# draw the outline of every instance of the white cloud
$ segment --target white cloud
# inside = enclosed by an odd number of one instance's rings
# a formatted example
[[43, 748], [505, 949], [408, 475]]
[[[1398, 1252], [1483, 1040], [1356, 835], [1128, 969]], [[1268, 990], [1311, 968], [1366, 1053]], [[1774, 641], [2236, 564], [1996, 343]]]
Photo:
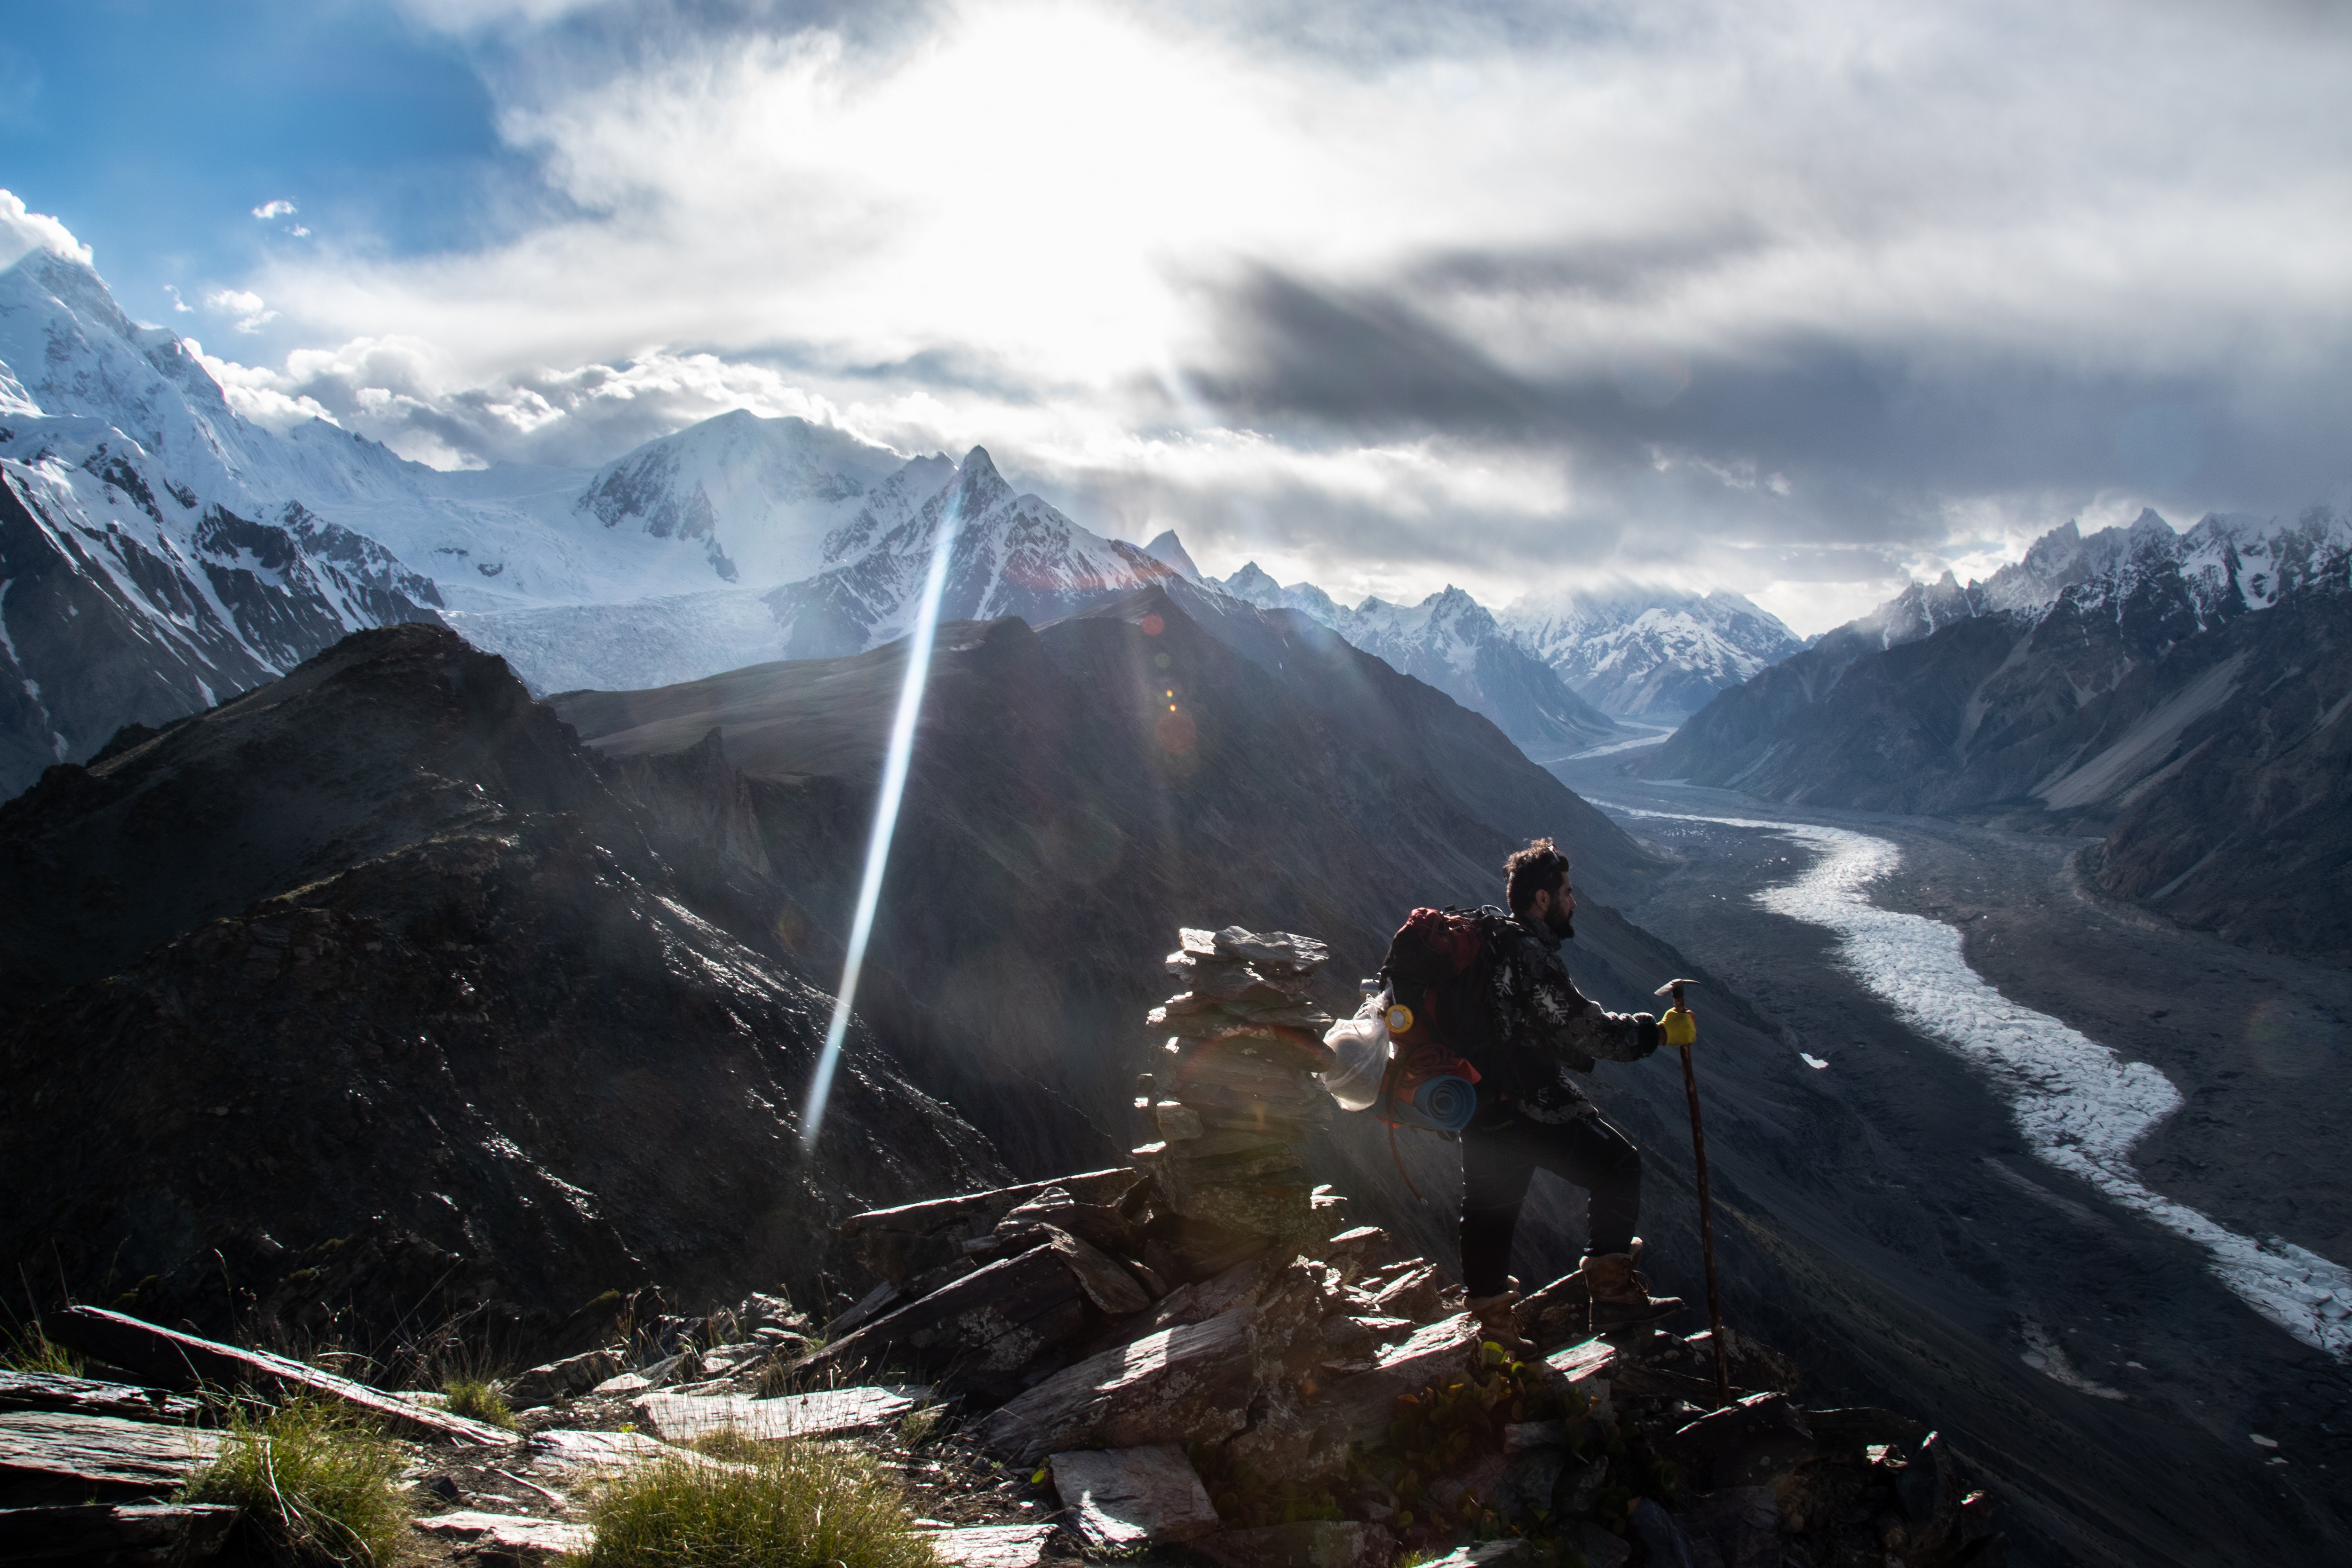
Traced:
[[251, 209], [251, 216], [257, 219], [268, 220], [294, 215], [298, 210], [296, 204], [289, 200], [281, 198], [272, 200]]
[[261, 296], [249, 290], [216, 289], [205, 293], [204, 303], [208, 310], [236, 316], [235, 327], [239, 332], [253, 333], [278, 317], [279, 312], [268, 308]]
[[[2123, 487], [2171, 510], [2291, 503], [2343, 459], [2321, 411], [2352, 395], [2352, 123], [2333, 116], [2347, 51], [2324, 21], [2176, 5], [1669, 5], [1480, 29], [1444, 13], [1363, 10], [1274, 33], [1243, 12], [1144, 10], [1104, 0], [975, 0], [938, 7], [878, 48], [835, 30], [699, 29], [685, 9], [600, 54], [594, 31], [625, 13], [555, 0], [410, 0], [425, 24], [509, 42], [485, 53], [506, 139], [542, 161], [563, 214], [471, 250], [358, 255], [331, 241], [271, 259], [252, 281], [329, 357], [270, 374], [399, 447], [458, 462], [530, 454], [571, 457], [727, 405], [814, 408], [902, 447], [977, 441], [1119, 526], [1175, 523], [1199, 549], [1278, 552], [1326, 580], [1502, 582], [1665, 570], [1742, 589], [1800, 626], [1919, 564], [1979, 562]], [[1256, 267], [1394, 308], [1269, 359], [1283, 321], [1236, 315], [1229, 279]], [[2201, 468], [2168, 447], [2137, 477], [2116, 466], [2116, 419], [2170, 396], [2198, 423]], [[1412, 354], [1352, 359], [1409, 317], [1444, 372], [1433, 390]], [[430, 345], [430, 376], [373, 369], [390, 344]], [[1500, 412], [1452, 407], [1466, 386]]]
[[5, 189], [0, 189], [0, 268], [12, 267], [35, 249], [45, 249], [62, 258], [89, 263], [92, 254], [89, 247], [79, 242], [56, 217], [28, 212], [21, 199]]
[[185, 303], [177, 286], [166, 284], [163, 288], [163, 291], [170, 298], [173, 313], [193, 313], [194, 308]]

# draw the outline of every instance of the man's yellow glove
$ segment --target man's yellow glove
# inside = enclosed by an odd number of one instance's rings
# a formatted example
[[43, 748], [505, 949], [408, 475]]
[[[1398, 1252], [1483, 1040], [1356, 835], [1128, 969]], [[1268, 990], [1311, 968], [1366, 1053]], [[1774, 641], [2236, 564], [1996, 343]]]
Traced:
[[1660, 1021], [1663, 1044], [1677, 1047], [1687, 1047], [1695, 1044], [1697, 1035], [1695, 1015], [1686, 1006], [1676, 1006], [1664, 1013]]

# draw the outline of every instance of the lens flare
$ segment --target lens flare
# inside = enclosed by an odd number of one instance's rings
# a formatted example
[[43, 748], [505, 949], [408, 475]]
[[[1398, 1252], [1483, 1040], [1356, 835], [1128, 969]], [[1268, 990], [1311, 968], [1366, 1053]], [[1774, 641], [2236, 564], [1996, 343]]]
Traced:
[[843, 974], [803, 1121], [803, 1149], [813, 1149], [818, 1139], [839, 1057], [852, 1013], [905, 786], [953, 548], [961, 522], [960, 505], [951, 505], [941, 519], [917, 617], [908, 640], [908, 661], [893, 723], [863, 878], [849, 937]]

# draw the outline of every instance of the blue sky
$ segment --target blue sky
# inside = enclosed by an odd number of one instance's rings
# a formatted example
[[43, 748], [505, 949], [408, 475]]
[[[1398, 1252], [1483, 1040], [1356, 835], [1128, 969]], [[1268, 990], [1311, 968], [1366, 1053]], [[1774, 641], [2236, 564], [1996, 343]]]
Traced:
[[87, 242], [127, 309], [198, 339], [236, 405], [267, 424], [326, 416], [426, 463], [589, 463], [728, 408], [806, 416], [908, 452], [989, 447], [1005, 471], [1103, 531], [1138, 540], [1174, 526], [1202, 565], [1410, 601], [1455, 582], [1488, 601], [1607, 575], [1737, 588], [1806, 631], [1856, 615], [1916, 574], [1984, 575], [2069, 517], [2095, 528], [2153, 505], [2184, 525], [2207, 509], [2292, 511], [2352, 478], [2352, 13], [2294, 0], [326, 0], [310, 5], [0, 1], [0, 184]]
[[[490, 92], [460, 40], [419, 26], [385, 6], [341, 0], [4, 0], [0, 17], [0, 178], [34, 209], [58, 216], [89, 245], [127, 310], [149, 320], [171, 320], [170, 283], [193, 300], [207, 287], [237, 286], [274, 253], [307, 243], [286, 231], [298, 225], [379, 254], [408, 254], [478, 243], [488, 229], [514, 223], [540, 187], [533, 162], [499, 143]], [[257, 221], [251, 209], [285, 199], [299, 208], [292, 218]]]

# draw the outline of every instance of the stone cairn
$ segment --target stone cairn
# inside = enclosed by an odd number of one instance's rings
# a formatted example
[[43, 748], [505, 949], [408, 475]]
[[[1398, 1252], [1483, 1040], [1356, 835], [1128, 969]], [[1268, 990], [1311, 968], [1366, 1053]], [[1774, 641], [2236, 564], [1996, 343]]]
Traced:
[[1151, 1027], [1167, 1031], [1165, 1068], [1139, 1077], [1138, 1102], [1158, 1139], [1130, 1152], [1137, 1168], [1154, 1177], [1164, 1208], [1146, 1247], [1145, 1262], [1172, 1280], [1202, 1279], [1279, 1243], [1313, 1254], [1344, 1224], [1344, 1201], [1330, 1189], [1310, 1189], [1300, 1146], [1331, 1114], [1331, 1100], [1311, 1076], [1330, 1067], [1333, 1056], [1321, 1038], [1333, 1021], [1307, 994], [1314, 976], [1329, 954], [1324, 942], [1291, 932], [1254, 932], [1235, 925], [1217, 931], [1185, 927], [1164, 965], [1184, 986], [1147, 1016]]

